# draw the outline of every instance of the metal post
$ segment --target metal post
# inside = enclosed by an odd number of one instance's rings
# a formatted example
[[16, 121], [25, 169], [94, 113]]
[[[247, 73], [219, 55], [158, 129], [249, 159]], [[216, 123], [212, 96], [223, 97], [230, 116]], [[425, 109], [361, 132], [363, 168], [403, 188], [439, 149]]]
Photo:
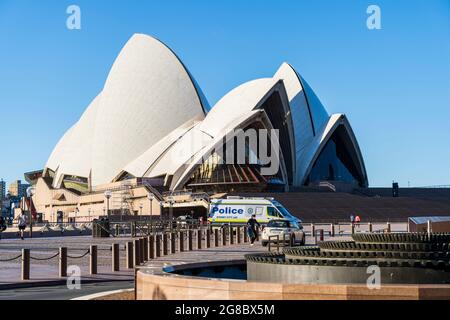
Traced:
[[391, 225], [389, 221], [387, 224], [387, 233], [391, 233]]
[[143, 264], [145, 263], [145, 251], [145, 242], [143, 238], [140, 238], [139, 241], [139, 249], [140, 249], [139, 253], [140, 263]]
[[330, 226], [330, 235], [331, 237], [335, 237], [335, 225], [332, 223]]
[[112, 243], [112, 272], [115, 272], [120, 271], [120, 248], [118, 243], [114, 243], [113, 245]]
[[234, 228], [231, 226], [230, 225], [229, 232], [229, 241], [230, 245], [233, 245], [235, 241], [234, 240]]
[[184, 250], [184, 237], [185, 233], [182, 231], [180, 231], [179, 234], [179, 252], [184, 252], [185, 248]]
[[153, 232], [153, 220], [152, 215], [153, 217], [152, 213], [153, 209], [152, 211], [152, 205], [153, 199], [150, 199], [150, 232]]
[[320, 229], [320, 241], [323, 242], [324, 240], [324, 229]]
[[171, 254], [175, 254], [176, 252], [176, 234], [177, 233], [173, 232], [171, 234]]
[[227, 239], [226, 228], [224, 228], [226, 227], [222, 228], [222, 245], [225, 246], [227, 245]]
[[140, 259], [144, 262], [148, 261], [148, 242], [146, 238], [141, 238], [141, 249], [142, 259]]
[[127, 242], [126, 248], [127, 260], [127, 268], [129, 269], [133, 269], [134, 267], [133, 255], [134, 255], [134, 248], [133, 242], [129, 241], [131, 242]]
[[148, 246], [149, 254], [148, 252], [149, 259], [154, 259], [155, 257], [154, 239], [154, 235], [150, 235], [148, 238], [148, 242], [149, 242]]
[[134, 240], [133, 260], [135, 266], [141, 265], [140, 264], [140, 243], [139, 239], [135, 239], [137, 240]]
[[161, 236], [162, 235], [158, 234], [156, 236], [156, 250], [155, 248], [156, 257], [161, 257]]
[[314, 237], [315, 237], [315, 225], [313, 224], [311, 224], [311, 236]]
[[241, 227], [237, 227], [237, 243], [240, 244], [242, 243], [241, 232], [242, 227], [241, 229]]
[[211, 246], [211, 230], [208, 228], [206, 231], [206, 248], [210, 248]]
[[91, 245], [90, 248], [90, 274], [93, 275], [97, 274], [98, 268], [97, 269], [98, 262], [98, 258], [97, 260], [98, 254], [98, 249], [96, 245]]
[[67, 248], [62, 247], [60, 248], [59, 249], [59, 277], [67, 277]]
[[168, 254], [168, 238], [167, 233], [164, 233], [163, 236], [163, 256], [169, 255]]
[[149, 245], [149, 238], [148, 236], [143, 238], [144, 246], [144, 260], [147, 261], [149, 260], [149, 255], [150, 257], [149, 252], [150, 254]]
[[432, 224], [430, 220], [427, 220], [427, 232], [428, 234], [432, 233]]
[[22, 272], [22, 280], [30, 280], [30, 249], [22, 249]]
[[197, 249], [200, 250], [202, 249], [202, 233], [203, 233], [201, 228], [200, 227], [197, 231]]
[[169, 215], [170, 230], [172, 233], [173, 227], [173, 209], [174, 201], [172, 200], [170, 200]]
[[120, 228], [119, 224], [116, 224], [115, 229], [116, 233], [116, 237], [118, 237], [120, 234]]
[[370, 221], [368, 225], [369, 229], [369, 233], [372, 233], [373, 231], [373, 226], [371, 222]]
[[188, 232], [188, 251], [192, 251], [193, 249], [193, 232], [194, 231], [190, 230]]
[[248, 243], [248, 239], [249, 241], [248, 237], [248, 233], [246, 227], [244, 227], [244, 232], [243, 230], [244, 234], [244, 243]]
[[352, 235], [355, 234], [355, 225], [353, 222], [351, 225], [351, 233]]
[[217, 247], [219, 246], [219, 231], [220, 230], [216, 229], [214, 231], [214, 246]]

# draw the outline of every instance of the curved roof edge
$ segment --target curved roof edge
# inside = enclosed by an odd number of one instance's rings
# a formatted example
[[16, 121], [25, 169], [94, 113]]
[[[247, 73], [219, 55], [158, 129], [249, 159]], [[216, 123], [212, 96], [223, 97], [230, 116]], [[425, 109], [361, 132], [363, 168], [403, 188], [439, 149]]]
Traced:
[[335, 132], [340, 126], [343, 126], [351, 142], [357, 157], [357, 164], [362, 175], [363, 184], [368, 187], [368, 177], [363, 157], [355, 135], [351, 126], [345, 114], [334, 114], [329, 119], [328, 123], [324, 126], [322, 130], [311, 143], [302, 156], [302, 166], [299, 173], [300, 177], [301, 185], [305, 183], [307, 178], [311, 171], [316, 161], [326, 144]]
[[188, 75], [195, 90], [201, 106], [205, 115], [211, 110], [211, 107], [204, 93], [195, 78], [183, 62], [175, 52], [165, 43], [159, 39], [155, 37], [144, 34], [135, 34], [138, 35], [145, 36], [153, 38], [167, 48], [175, 57], [182, 66]]

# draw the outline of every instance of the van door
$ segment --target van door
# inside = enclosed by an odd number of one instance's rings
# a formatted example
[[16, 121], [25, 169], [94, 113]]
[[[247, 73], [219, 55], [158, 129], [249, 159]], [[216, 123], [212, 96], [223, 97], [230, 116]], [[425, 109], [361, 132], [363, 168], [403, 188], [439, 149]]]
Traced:
[[267, 209], [267, 215], [269, 220], [271, 220], [281, 218], [281, 217], [276, 208], [272, 207], [273, 206], [268, 206]]
[[268, 221], [264, 215], [264, 207], [260, 206], [257, 206], [255, 209], [256, 220], [262, 222]]

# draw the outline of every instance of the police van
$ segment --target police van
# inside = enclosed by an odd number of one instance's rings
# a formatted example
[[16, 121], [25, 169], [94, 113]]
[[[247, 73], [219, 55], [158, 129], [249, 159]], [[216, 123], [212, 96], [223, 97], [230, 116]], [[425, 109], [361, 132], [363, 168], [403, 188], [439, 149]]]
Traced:
[[218, 227], [229, 225], [245, 225], [252, 215], [255, 215], [257, 220], [260, 224], [265, 225], [272, 220], [277, 220], [286, 219], [297, 223], [301, 225], [301, 221], [288, 212], [289, 211], [273, 198], [259, 198], [229, 197], [226, 199], [211, 200], [208, 219], [209, 223], [213, 226]]

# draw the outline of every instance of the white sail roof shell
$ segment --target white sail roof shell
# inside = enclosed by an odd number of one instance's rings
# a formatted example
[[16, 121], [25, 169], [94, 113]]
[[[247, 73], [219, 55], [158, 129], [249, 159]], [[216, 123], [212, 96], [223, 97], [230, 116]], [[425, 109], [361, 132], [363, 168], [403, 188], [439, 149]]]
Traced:
[[197, 85], [187, 70], [175, 54], [161, 42], [149, 36], [137, 34], [129, 40], [114, 63], [101, 94], [101, 99], [96, 99], [79, 122], [64, 136], [53, 152], [46, 167], [58, 171], [59, 175], [74, 175], [88, 178], [91, 173], [92, 186], [111, 182], [125, 166], [148, 150], [175, 129], [202, 120], [208, 107]]
[[256, 110], [262, 101], [276, 90], [281, 90], [285, 99], [283, 105], [289, 109], [287, 115], [292, 118], [294, 155], [293, 182], [296, 186], [302, 185], [325, 144], [339, 125], [344, 125], [356, 151], [360, 168], [367, 180], [363, 159], [348, 120], [341, 114], [329, 116], [322, 104], [306, 82], [289, 64], [283, 63], [273, 77], [259, 79], [247, 82], [230, 91], [211, 110], [199, 87], [186, 68], [174, 53], [161, 42], [149, 36], [138, 34], [131, 38], [121, 52], [112, 68], [102, 91], [78, 121], [61, 139], [51, 154], [46, 167], [56, 172], [54, 187], [60, 187], [63, 176], [68, 175], [90, 178], [92, 186], [109, 183], [126, 172], [136, 177], [149, 177], [174, 176], [172, 187], [180, 188], [197, 164], [232, 129], [247, 125], [247, 121], [254, 121], [261, 110]]

